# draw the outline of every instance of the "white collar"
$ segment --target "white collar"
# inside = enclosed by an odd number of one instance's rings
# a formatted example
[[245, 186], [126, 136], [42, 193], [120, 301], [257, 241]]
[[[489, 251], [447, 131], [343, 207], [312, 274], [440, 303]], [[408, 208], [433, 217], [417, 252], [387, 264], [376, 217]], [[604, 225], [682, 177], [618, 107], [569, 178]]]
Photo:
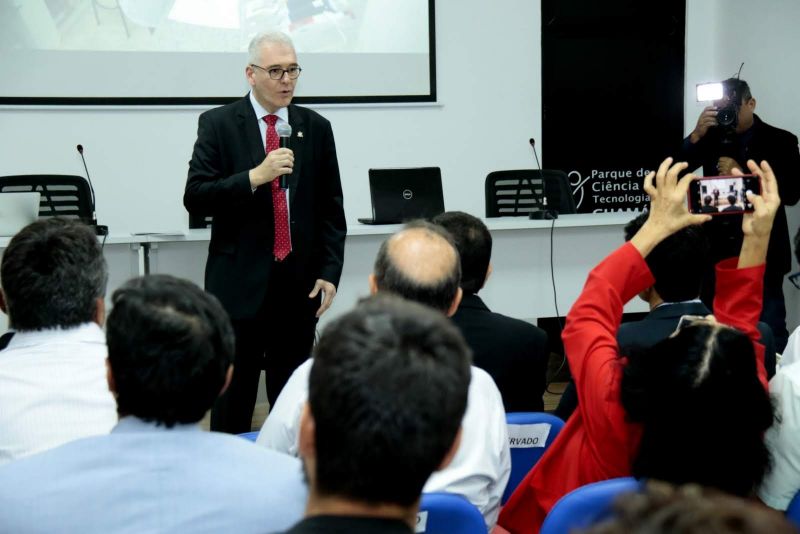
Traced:
[[251, 90], [249, 94], [249, 98], [254, 111], [257, 118], [260, 121], [266, 116], [271, 114], [276, 116], [283, 121], [288, 123], [288, 107], [279, 108], [275, 113], [271, 113], [266, 110], [257, 100]]

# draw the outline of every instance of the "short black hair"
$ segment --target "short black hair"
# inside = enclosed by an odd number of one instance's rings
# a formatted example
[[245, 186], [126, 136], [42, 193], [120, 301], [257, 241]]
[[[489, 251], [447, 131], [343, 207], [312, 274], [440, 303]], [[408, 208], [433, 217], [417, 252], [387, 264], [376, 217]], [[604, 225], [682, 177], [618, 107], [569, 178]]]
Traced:
[[[642, 424], [642, 436], [631, 471], [635, 477], [658, 479], [677, 484], [695, 483], [720, 489], [734, 495], [747, 496], [759, 485], [770, 464], [770, 456], [762, 436], [774, 421], [773, 409], [768, 393], [758, 378], [753, 343], [744, 333], [729, 327], [699, 322], [682, 328], [675, 334], [644, 350], [633, 350], [623, 371], [621, 386], [621, 400], [630, 421]], [[691, 444], [676, 444], [675, 431], [690, 439]]]
[[736, 197], [734, 194], [729, 194], [727, 197], [727, 199], [730, 205], [735, 205], [736, 203], [737, 198]]
[[104, 297], [108, 277], [106, 263], [96, 236], [92, 229], [80, 222], [61, 218], [48, 218], [31, 223], [13, 237], [3, 255], [0, 273], [10, 326], [21, 331], [28, 331], [57, 328], [68, 328], [92, 321], [97, 314], [97, 299]]
[[712, 197], [709, 195], [705, 195], [703, 199], [704, 203], [706, 206], [710, 206], [712, 201]]
[[419, 230], [429, 237], [444, 240], [453, 250], [454, 260], [450, 269], [439, 279], [433, 284], [426, 284], [414, 279], [400, 268], [390, 249], [394, 236], [384, 241], [380, 248], [374, 264], [374, 273], [378, 290], [390, 292], [412, 301], [421, 303], [443, 312], [447, 312], [458, 292], [461, 275], [461, 269], [457, 251], [451, 235], [441, 226], [422, 220], [416, 220], [407, 224], [401, 232], [412, 230]]
[[453, 444], [465, 412], [470, 378], [470, 352], [460, 333], [442, 314], [421, 305], [390, 295], [380, 293], [359, 303], [356, 308], [328, 325], [315, 349], [309, 381], [309, 402], [315, 425], [316, 488], [321, 494], [344, 497], [361, 502], [412, 505], [419, 497], [425, 482], [441, 463]]
[[115, 386], [119, 416], [131, 415], [171, 427], [176, 424], [194, 423], [200, 421], [220, 394], [234, 356], [234, 333], [228, 316], [217, 299], [190, 282], [167, 275], [151, 275], [133, 279], [114, 292], [112, 299], [113, 307], [107, 321], [108, 358]]
[[[695, 299], [699, 297], [704, 276], [711, 267], [708, 241], [702, 226], [689, 226], [669, 236], [655, 247], [645, 260], [655, 280], [654, 286], [660, 297], [666, 302], [680, 302]], [[624, 228], [625, 240], [629, 241], [645, 223], [648, 217], [648, 212], [644, 212], [628, 223]]]
[[478, 218], [462, 211], [453, 211], [440, 214], [434, 218], [433, 222], [443, 227], [451, 234], [460, 257], [461, 269], [461, 289], [468, 294], [477, 294], [484, 284], [490, 263], [492, 248], [492, 236], [485, 224]]
[[735, 91], [739, 96], [739, 101], [736, 105], [740, 106], [748, 102], [753, 97], [748, 83], [744, 80], [737, 78], [728, 78], [722, 82], [724, 95], [729, 96]]

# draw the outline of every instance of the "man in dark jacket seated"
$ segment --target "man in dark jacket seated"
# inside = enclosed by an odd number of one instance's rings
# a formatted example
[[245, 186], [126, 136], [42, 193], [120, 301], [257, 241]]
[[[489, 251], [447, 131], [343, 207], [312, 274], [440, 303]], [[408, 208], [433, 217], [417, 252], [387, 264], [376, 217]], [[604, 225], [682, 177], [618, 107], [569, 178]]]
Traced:
[[463, 298], [452, 320], [460, 330], [473, 352], [473, 364], [491, 375], [500, 390], [506, 412], [543, 411], [543, 402], [548, 356], [546, 332], [527, 322], [492, 312], [477, 294], [482, 289], [492, 270], [490, 261], [492, 244], [492, 237], [484, 223], [478, 218], [463, 212], [454, 211], [438, 215], [433, 221], [445, 228], [453, 237], [460, 256], [462, 276], [460, 284], [463, 292]]

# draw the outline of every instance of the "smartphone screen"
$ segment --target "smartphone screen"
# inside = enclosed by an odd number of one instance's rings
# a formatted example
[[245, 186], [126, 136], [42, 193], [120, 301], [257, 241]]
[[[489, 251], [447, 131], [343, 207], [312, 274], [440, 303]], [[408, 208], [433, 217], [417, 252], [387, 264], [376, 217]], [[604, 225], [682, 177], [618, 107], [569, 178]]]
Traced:
[[758, 177], [754, 175], [737, 176], [704, 177], [693, 181], [690, 185], [688, 196], [689, 209], [691, 213], [716, 215], [731, 214], [739, 214], [753, 211], [754, 207], [747, 199], [745, 194], [748, 190], [756, 194], [760, 194], [760, 183]]

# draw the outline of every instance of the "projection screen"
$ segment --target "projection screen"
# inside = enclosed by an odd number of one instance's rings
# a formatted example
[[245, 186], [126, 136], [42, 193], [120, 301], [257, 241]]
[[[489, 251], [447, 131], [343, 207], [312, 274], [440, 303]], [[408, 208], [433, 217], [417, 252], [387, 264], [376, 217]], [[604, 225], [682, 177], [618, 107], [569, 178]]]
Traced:
[[244, 75], [250, 38], [260, 31], [276, 29], [289, 33], [295, 43], [302, 72], [295, 99], [299, 102], [421, 102], [436, 101], [435, 72], [434, 0], [0, 0], [0, 104], [196, 104], [229, 102], [248, 91]]

